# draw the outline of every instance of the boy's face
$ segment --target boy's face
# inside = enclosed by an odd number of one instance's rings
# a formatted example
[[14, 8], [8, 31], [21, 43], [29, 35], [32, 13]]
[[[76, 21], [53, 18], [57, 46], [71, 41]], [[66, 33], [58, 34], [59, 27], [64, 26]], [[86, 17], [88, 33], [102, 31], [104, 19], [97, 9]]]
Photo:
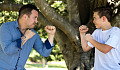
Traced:
[[98, 14], [98, 12], [94, 12], [93, 17], [94, 18], [93, 23], [95, 24], [96, 28], [101, 28], [102, 21], [102, 17], [100, 18]]

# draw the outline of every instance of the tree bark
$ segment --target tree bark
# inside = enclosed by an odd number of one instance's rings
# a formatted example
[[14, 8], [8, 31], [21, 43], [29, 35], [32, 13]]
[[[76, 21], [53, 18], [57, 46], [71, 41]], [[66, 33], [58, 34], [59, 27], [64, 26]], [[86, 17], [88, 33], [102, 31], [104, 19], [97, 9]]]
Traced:
[[[64, 17], [60, 15], [52, 8], [50, 6], [45, 0], [33, 0], [35, 1], [35, 5], [40, 9], [38, 21], [40, 23], [37, 27], [38, 29], [40, 24], [45, 26], [48, 25], [55, 25], [57, 29], [56, 32], [55, 38], [57, 42], [60, 47], [60, 51], [61, 50], [67, 66], [68, 70], [91, 70], [94, 64], [94, 49], [90, 51], [87, 53], [83, 52], [82, 48], [81, 47], [79, 34], [78, 27], [83, 24], [86, 24], [87, 22], [87, 26], [89, 27], [89, 32], [92, 33], [92, 32], [95, 28], [94, 29], [94, 24], [92, 22], [92, 16], [93, 12], [92, 12], [95, 7], [104, 6], [106, 6], [107, 2], [107, 0], [84, 0], [86, 1], [80, 0], [66, 0], [68, 5], [69, 18], [68, 20], [64, 18]], [[0, 11], [6, 10], [7, 11], [18, 11], [22, 5], [20, 4], [0, 4]], [[112, 20], [113, 25], [119, 26], [120, 28], [120, 22], [119, 17], [120, 19], [120, 13], [118, 13], [117, 16], [114, 17], [113, 22]]]
[[18, 11], [21, 7], [23, 4], [14, 4], [8, 3], [10, 4], [6, 3], [8, 4], [1, 3], [3, 4], [0, 4], [0, 11]]
[[[49, 4], [44, 0], [41, 0], [37, 1], [39, 0], [34, 0], [36, 5], [38, 6], [41, 12], [50, 23], [51, 23], [64, 32], [68, 37], [72, 43], [73, 45], [74, 43], [74, 47], [75, 45], [77, 49], [80, 44], [79, 41], [78, 33], [79, 34], [78, 30], [75, 30], [72, 25], [71, 26], [68, 20], [67, 20], [56, 12], [53, 8], [51, 8]], [[78, 50], [79, 52], [79, 49]]]

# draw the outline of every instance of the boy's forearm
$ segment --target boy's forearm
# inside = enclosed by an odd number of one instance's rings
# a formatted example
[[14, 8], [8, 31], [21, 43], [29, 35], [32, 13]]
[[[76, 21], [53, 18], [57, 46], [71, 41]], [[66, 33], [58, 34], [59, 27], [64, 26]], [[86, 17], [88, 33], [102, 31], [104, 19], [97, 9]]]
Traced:
[[105, 44], [100, 43], [93, 39], [89, 41], [92, 45], [100, 51], [104, 53], [105, 53], [109, 52], [112, 48], [112, 47]]
[[87, 49], [87, 41], [85, 39], [85, 32], [84, 34], [80, 34], [81, 40], [81, 44], [84, 51], [88, 50]]

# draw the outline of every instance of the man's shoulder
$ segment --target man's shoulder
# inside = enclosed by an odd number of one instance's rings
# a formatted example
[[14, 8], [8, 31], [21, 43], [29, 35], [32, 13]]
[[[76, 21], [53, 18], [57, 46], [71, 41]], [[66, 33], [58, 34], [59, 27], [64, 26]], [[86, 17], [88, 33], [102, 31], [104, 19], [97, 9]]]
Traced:
[[12, 22], [6, 22], [1, 25], [2, 26], [11, 26], [15, 25], [15, 21], [10, 21]]
[[33, 29], [31, 29], [32, 31], [38, 35], [38, 33]]

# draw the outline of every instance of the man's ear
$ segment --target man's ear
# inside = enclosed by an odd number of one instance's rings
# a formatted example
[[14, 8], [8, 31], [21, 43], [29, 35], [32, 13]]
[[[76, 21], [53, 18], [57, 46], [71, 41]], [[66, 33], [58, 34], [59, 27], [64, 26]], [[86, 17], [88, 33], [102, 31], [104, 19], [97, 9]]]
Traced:
[[24, 14], [23, 17], [25, 19], [29, 18], [28, 17], [28, 15]]
[[102, 17], [104, 22], [108, 21], [106, 20], [108, 19], [104, 16]]

